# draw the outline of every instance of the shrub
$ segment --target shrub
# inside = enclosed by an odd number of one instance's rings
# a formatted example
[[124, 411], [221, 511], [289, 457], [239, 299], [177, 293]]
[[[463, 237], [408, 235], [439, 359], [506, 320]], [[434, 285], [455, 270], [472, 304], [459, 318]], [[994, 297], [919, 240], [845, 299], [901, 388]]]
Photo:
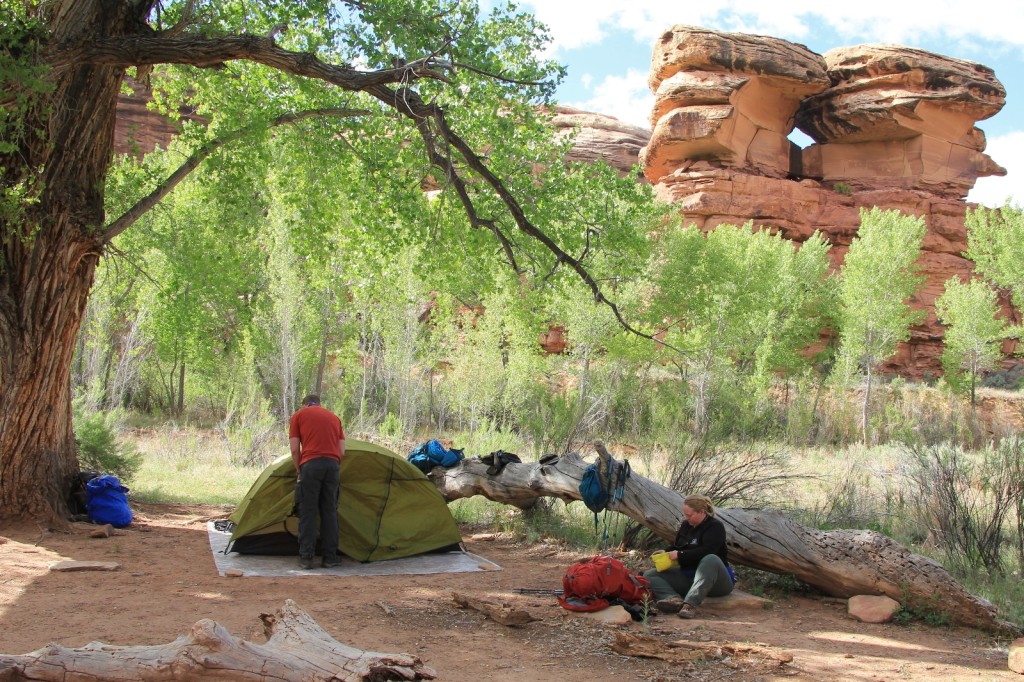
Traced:
[[[907, 475], [915, 485], [916, 498], [914, 503], [920, 522], [927, 527], [946, 556], [955, 573], [964, 576], [980, 565], [992, 573], [1002, 574], [1004, 570], [1003, 550], [1011, 520], [1024, 507], [1024, 443], [1016, 439], [1007, 439], [998, 445], [979, 451], [972, 457], [955, 445], [946, 445], [911, 449], [911, 468]], [[1019, 555], [1022, 541], [1018, 531], [1017, 546]]]
[[141, 466], [141, 457], [132, 445], [124, 443], [118, 444], [116, 436], [115, 417], [112, 413], [92, 412], [76, 414], [74, 421], [80, 468], [85, 469], [92, 469], [104, 474], [114, 475], [124, 483], [130, 482]]
[[741, 504], [753, 507], [772, 497], [777, 490], [802, 477], [790, 472], [787, 456], [768, 445], [753, 445], [749, 447], [710, 444], [705, 440], [694, 442], [687, 442], [672, 451], [667, 467], [668, 487], [685, 494], [696, 492], [709, 496], [717, 504]]

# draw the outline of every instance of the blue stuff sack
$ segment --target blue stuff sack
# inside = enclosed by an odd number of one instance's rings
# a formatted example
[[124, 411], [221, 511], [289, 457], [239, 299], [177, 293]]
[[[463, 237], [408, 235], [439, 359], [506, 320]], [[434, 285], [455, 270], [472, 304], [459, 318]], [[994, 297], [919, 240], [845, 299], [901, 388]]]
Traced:
[[464, 459], [463, 450], [454, 449], [448, 450], [436, 439], [419, 445], [408, 454], [407, 460], [427, 475], [435, 466], [452, 467]]
[[606, 509], [610, 498], [609, 492], [610, 484], [603, 484], [600, 477], [598, 463], [593, 463], [586, 468], [579, 486], [579, 490], [583, 502], [595, 514]]
[[127, 500], [128, 488], [124, 487], [116, 477], [111, 475], [102, 475], [89, 480], [86, 484], [87, 501], [86, 505], [88, 514], [92, 522], [98, 524], [109, 524], [115, 527], [126, 527], [131, 523], [133, 516]]

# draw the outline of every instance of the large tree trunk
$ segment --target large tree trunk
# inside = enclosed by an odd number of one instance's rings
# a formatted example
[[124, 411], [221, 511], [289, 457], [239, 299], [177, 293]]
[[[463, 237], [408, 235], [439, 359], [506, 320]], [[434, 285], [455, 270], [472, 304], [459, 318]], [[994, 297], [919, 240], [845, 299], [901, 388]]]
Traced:
[[[846, 597], [862, 594], [889, 596], [906, 605], [939, 608], [956, 623], [989, 630], [1015, 627], [999, 619], [995, 606], [968, 592], [935, 561], [912, 552], [877, 532], [846, 530], [824, 532], [797, 524], [778, 512], [720, 508], [716, 513], [727, 527], [729, 559], [734, 563], [777, 573], [787, 573], [831, 596]], [[565, 455], [552, 464], [509, 464], [496, 477], [487, 475], [487, 465], [469, 459], [452, 468], [435, 467], [430, 476], [447, 501], [478, 495], [525, 509], [541, 497], [553, 497], [569, 502], [581, 499], [578, 487], [588, 463], [576, 454]], [[645, 526], [667, 542], [672, 542], [682, 521], [682, 495], [634, 472], [627, 482], [621, 502], [613, 508]], [[594, 447], [607, 454], [600, 442]]]
[[[0, 158], [5, 188], [22, 184], [37, 193], [38, 202], [25, 202], [25, 213], [0, 212], [3, 260], [0, 264], [0, 518], [33, 517], [60, 524], [66, 516], [63, 502], [71, 474], [78, 468], [71, 419], [70, 371], [77, 335], [101, 250], [104, 221], [103, 195], [106, 172], [111, 160], [116, 102], [124, 68], [77, 64], [50, 71], [51, 93], [33, 95], [24, 112], [25, 127], [17, 152]], [[94, 0], [54, 2], [47, 5], [51, 45], [71, 44], [99, 36], [115, 36], [139, 29], [152, 3], [110, 3]]]
[[70, 649], [54, 644], [25, 655], [0, 655], [0, 682], [63, 682], [67, 680], [158, 681], [205, 679], [249, 681], [283, 680], [324, 681], [370, 681], [435, 679], [436, 673], [414, 656], [364, 651], [340, 644], [292, 601], [288, 600], [276, 614], [260, 614], [268, 641], [264, 644], [239, 640], [214, 621], [205, 619], [196, 623], [189, 634], [163, 646], [116, 646], [93, 643], [77, 649]]

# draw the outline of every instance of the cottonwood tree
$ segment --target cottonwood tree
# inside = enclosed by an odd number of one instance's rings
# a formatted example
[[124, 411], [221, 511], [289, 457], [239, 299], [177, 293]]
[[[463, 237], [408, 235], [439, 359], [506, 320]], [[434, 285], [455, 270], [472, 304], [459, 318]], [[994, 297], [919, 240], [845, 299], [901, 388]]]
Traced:
[[880, 365], [894, 354], [899, 343], [909, 339], [911, 326], [924, 318], [925, 313], [911, 308], [909, 302], [924, 281], [917, 265], [926, 228], [924, 218], [903, 215], [898, 210], [884, 210], [875, 207], [860, 210], [860, 227], [850, 246], [841, 269], [838, 290], [840, 343], [836, 368], [841, 378], [863, 377], [865, 386], [862, 404], [862, 428], [865, 442], [869, 440], [871, 394], [875, 375]]
[[965, 223], [968, 239], [968, 250], [965, 255], [975, 263], [977, 272], [995, 285], [1010, 292], [1015, 306], [1024, 309], [1024, 208], [1008, 202], [1002, 208], [990, 209], [983, 207], [967, 212]]
[[[523, 277], [580, 277], [595, 300], [609, 303], [592, 268], [595, 255], [627, 244], [635, 227], [610, 216], [586, 226], [571, 219], [576, 205], [598, 193], [587, 170], [566, 168], [545, 124], [543, 109], [562, 73], [560, 67], [537, 59], [547, 35], [529, 16], [501, 9], [483, 18], [473, 2], [280, 0], [255, 3], [202, 0], [28, 0], [0, 5], [0, 406], [0, 517], [64, 518], [65, 485], [77, 467], [71, 419], [70, 371], [76, 339], [98, 262], [113, 241], [147, 214], [205, 159], [224, 159], [227, 146], [271, 139], [292, 129], [317, 141], [317, 157], [338, 158], [336, 181], [349, 184], [348, 197], [370, 220], [365, 227], [397, 243], [428, 237], [409, 226], [446, 225], [445, 247], [492, 254]], [[204, 121], [183, 127], [188, 154], [170, 176], [144, 178], [136, 202], [108, 215], [104, 190], [112, 162], [116, 100], [127, 72], [152, 83], [158, 103], [168, 112], [186, 102]], [[432, 220], [410, 221], [428, 178], [443, 190]], [[631, 182], [601, 188], [639, 202], [650, 195]], [[309, 234], [298, 223], [295, 234]]]
[[741, 227], [723, 225], [706, 234], [692, 227], [667, 233], [650, 265], [655, 292], [649, 299], [647, 310], [651, 324], [663, 324], [666, 344], [675, 350], [671, 358], [691, 386], [696, 430], [703, 435], [710, 427], [718, 393], [726, 383], [736, 385], [749, 399], [761, 398], [775, 373], [795, 371], [808, 363], [802, 353], [824, 327], [831, 286], [827, 279], [829, 245], [817, 234], [810, 238], [798, 249], [788, 240], [748, 224]]
[[995, 367], [1002, 356], [1001, 343], [1012, 332], [1005, 320], [998, 319], [999, 309], [996, 292], [983, 281], [971, 280], [965, 284], [956, 276], [946, 281], [943, 294], [936, 300], [936, 313], [939, 320], [946, 325], [942, 363], [947, 378], [954, 387], [963, 387], [965, 374], [967, 378], [972, 408], [976, 405], [976, 385], [980, 374]]

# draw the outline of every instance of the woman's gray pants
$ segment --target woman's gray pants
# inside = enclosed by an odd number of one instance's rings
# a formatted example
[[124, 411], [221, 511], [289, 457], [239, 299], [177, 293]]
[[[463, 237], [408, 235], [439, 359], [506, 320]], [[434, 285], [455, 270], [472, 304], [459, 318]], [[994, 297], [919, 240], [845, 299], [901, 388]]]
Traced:
[[712, 554], [701, 559], [695, 571], [691, 573], [675, 567], [660, 572], [653, 568], [643, 573], [649, 582], [651, 590], [657, 600], [683, 596], [685, 602], [693, 606], [699, 606], [707, 596], [714, 597], [725, 596], [733, 591], [733, 583], [724, 563], [719, 556]]

